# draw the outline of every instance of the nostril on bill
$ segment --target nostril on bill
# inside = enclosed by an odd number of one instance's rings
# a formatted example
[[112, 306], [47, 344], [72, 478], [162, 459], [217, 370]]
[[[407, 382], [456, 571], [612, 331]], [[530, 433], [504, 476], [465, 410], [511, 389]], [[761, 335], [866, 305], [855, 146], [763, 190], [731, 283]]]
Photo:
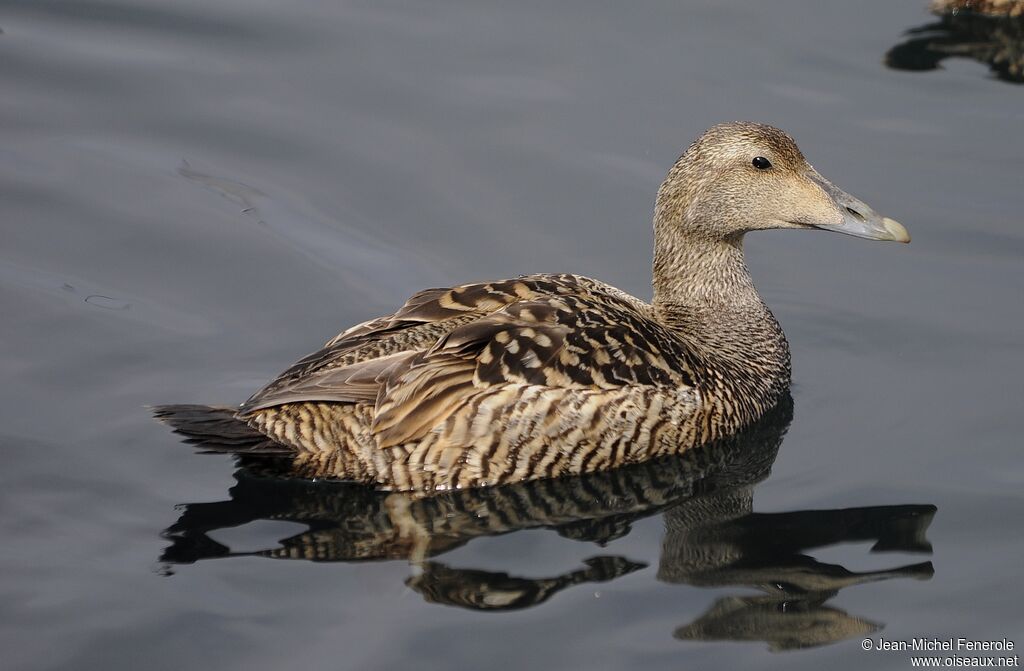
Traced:
[[856, 219], [861, 222], [866, 220], [864, 216], [859, 212], [849, 207], [845, 207], [846, 211]]

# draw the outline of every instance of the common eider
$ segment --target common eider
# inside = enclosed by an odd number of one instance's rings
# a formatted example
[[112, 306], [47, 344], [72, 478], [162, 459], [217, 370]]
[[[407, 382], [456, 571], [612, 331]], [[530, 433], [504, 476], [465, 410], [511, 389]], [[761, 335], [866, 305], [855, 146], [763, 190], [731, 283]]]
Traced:
[[[394, 313], [351, 327], [288, 369], [240, 406], [234, 416], [268, 438], [254, 448], [248, 440], [244, 453], [289, 459], [296, 474], [358, 481], [397, 491], [428, 492], [596, 472], [675, 453], [733, 434], [758, 419], [783, 397], [790, 382], [790, 351], [781, 327], [756, 291], [743, 259], [743, 239], [746, 232], [763, 229], [822, 229], [870, 239], [910, 242], [906, 229], [825, 180], [806, 160], [790, 136], [769, 125], [732, 123], [711, 127], [676, 162], [658, 191], [654, 216], [653, 300], [650, 304], [600, 281], [572, 274], [540, 274], [419, 291]], [[175, 414], [168, 407], [156, 410], [159, 417]]]

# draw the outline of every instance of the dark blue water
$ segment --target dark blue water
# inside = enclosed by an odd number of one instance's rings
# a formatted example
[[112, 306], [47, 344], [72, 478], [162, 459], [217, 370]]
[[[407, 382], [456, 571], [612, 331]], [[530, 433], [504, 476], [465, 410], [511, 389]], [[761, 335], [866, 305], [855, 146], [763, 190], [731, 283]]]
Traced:
[[[861, 652], [863, 636], [1009, 638], [1023, 646], [1020, 585], [1024, 470], [1020, 462], [1023, 243], [1021, 129], [1024, 90], [973, 57], [946, 58], [939, 70], [916, 72], [884, 65], [910, 29], [933, 23], [924, 3], [557, 3], [245, 1], [181, 2], [36, 0], [0, 2], [0, 448], [0, 644], [8, 669], [496, 668], [910, 668], [909, 653]], [[387, 502], [349, 489], [240, 478], [228, 457], [199, 457], [148, 415], [147, 403], [239, 403], [278, 371], [351, 324], [389, 311], [419, 288], [533, 272], [578, 272], [649, 297], [652, 202], [658, 183], [684, 146], [713, 122], [759, 120], [787, 129], [821, 173], [911, 230], [912, 245], [886, 245], [821, 234], [773, 231], [748, 238], [748, 258], [759, 287], [784, 326], [794, 351], [794, 410], [752, 440], [779, 456], [752, 465], [722, 457], [717, 477], [695, 477], [686, 463], [628, 476], [640, 491], [673, 496], [622, 510], [582, 505], [557, 521], [526, 515], [519, 525], [480, 527], [480, 517], [507, 511], [506, 503], [468, 499], [415, 511], [420, 528], [449, 534], [432, 540], [427, 567], [401, 559], [357, 561], [345, 538], [378, 538], [374, 556], [389, 556]], [[846, 575], [897, 569], [872, 581]]]

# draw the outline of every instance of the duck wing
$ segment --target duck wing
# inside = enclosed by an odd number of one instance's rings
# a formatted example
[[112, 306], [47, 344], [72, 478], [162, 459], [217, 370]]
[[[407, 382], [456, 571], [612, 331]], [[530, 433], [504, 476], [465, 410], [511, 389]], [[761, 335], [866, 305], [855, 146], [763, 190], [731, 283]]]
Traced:
[[330, 340], [320, 349], [301, 359], [256, 393], [240, 407], [240, 415], [285, 403], [313, 400], [343, 402], [374, 401], [379, 385], [374, 381], [402, 356], [429, 349], [442, 337], [458, 326], [468, 323], [517, 301], [567, 290], [566, 278], [558, 276], [534, 276], [510, 280], [462, 285], [454, 287], [426, 289], [415, 294], [395, 313], [353, 326]]
[[638, 385], [693, 387], [693, 367], [683, 344], [663, 326], [647, 316], [647, 304], [602, 283], [573, 275], [545, 275], [419, 292], [394, 314], [353, 327], [327, 343], [326, 347], [300, 361], [241, 406], [242, 415], [279, 404], [299, 402], [366, 402], [375, 405], [372, 430], [382, 448], [415, 440], [459, 411], [468, 397], [480, 392], [535, 385], [551, 388], [609, 390]]

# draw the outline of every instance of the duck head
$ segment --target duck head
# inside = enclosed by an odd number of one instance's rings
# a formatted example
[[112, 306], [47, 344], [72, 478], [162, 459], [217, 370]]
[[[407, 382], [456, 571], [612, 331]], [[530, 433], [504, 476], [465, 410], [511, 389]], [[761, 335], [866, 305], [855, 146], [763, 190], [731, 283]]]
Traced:
[[873, 240], [909, 242], [910, 236], [904, 227], [893, 219], [881, 216], [865, 203], [840, 189], [823, 177], [808, 163], [792, 138], [781, 130], [767, 125], [738, 122], [718, 125], [709, 129], [687, 149], [670, 171], [659, 191], [656, 206], [656, 226], [687, 237], [733, 240], [752, 230], [769, 229], [821, 229]]

